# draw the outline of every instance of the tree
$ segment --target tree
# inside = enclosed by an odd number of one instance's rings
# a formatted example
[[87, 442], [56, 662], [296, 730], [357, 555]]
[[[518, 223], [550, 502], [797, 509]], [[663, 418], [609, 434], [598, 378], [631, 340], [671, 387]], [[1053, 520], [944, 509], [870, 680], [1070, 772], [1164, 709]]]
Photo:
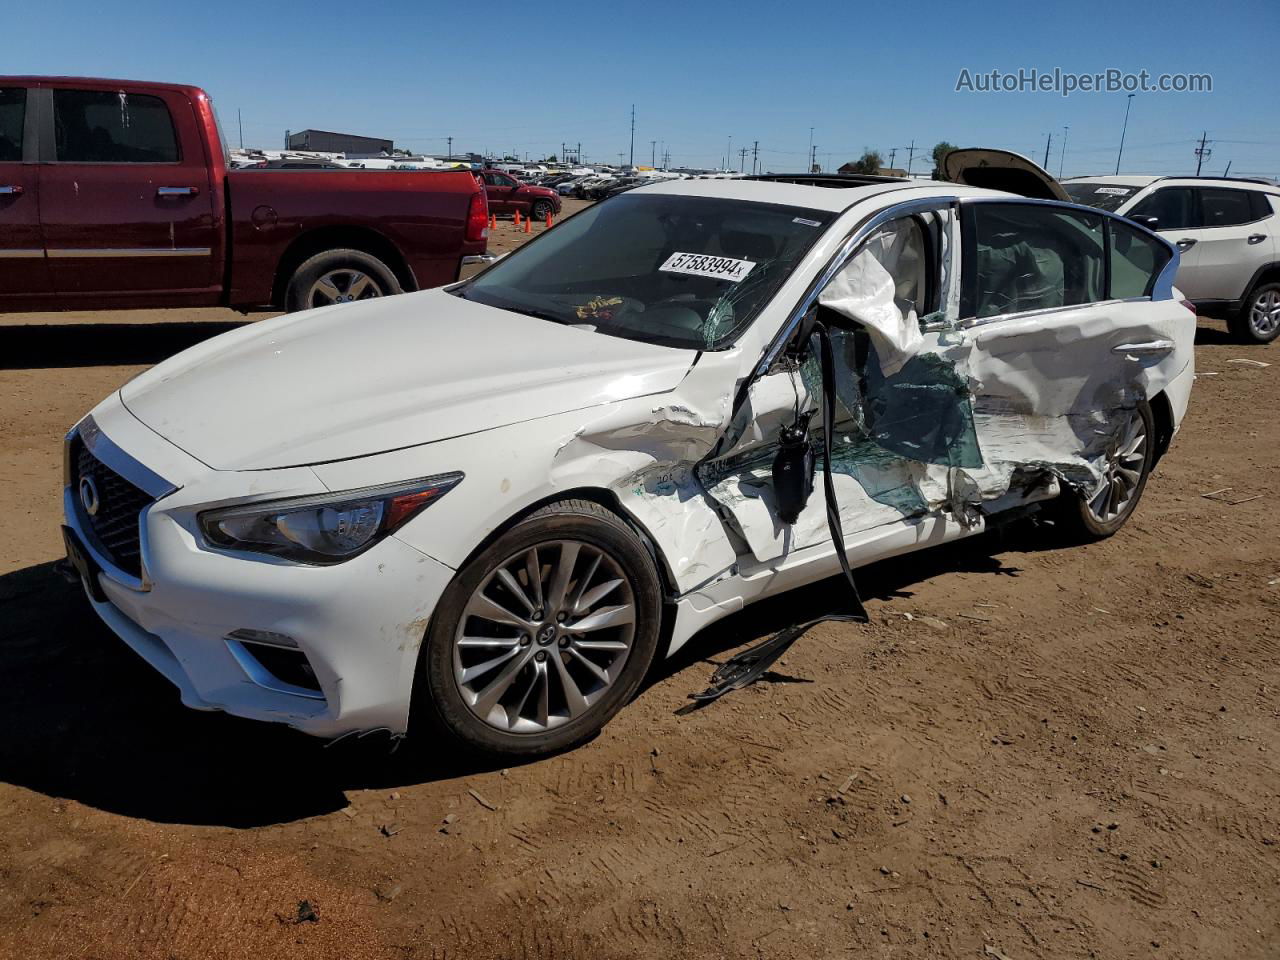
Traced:
[[932, 179], [937, 180], [943, 179], [942, 170], [942, 163], [943, 159], [948, 152], [957, 149], [954, 145], [945, 140], [937, 143], [934, 147], [932, 153], [934, 168], [932, 175]]
[[552, 154], [546, 158], [544, 162], [555, 163], [559, 160], [556, 154]]
[[867, 148], [859, 159], [849, 164], [851, 172], [861, 174], [877, 174], [882, 166], [882, 158], [880, 152]]

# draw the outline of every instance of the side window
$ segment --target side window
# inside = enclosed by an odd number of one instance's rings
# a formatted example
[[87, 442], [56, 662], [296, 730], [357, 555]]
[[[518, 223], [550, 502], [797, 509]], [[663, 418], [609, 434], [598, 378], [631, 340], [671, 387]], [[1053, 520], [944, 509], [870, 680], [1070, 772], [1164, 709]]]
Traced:
[[172, 119], [163, 100], [159, 97], [111, 91], [54, 90], [56, 159], [61, 162], [100, 163], [174, 163], [181, 159]]
[[1266, 195], [1260, 192], [1254, 191], [1249, 191], [1249, 194], [1254, 220], [1260, 220], [1270, 216], [1274, 213], [1272, 206]]
[[25, 88], [0, 88], [0, 162], [18, 162], [22, 161], [24, 123], [27, 92]]
[[484, 176], [484, 182], [488, 185], [500, 185], [501, 181], [497, 175], [490, 173], [486, 173]]
[[1141, 200], [1128, 215], [1157, 218], [1155, 229], [1162, 231], [1169, 230], [1182, 230], [1198, 226], [1197, 206], [1192, 188], [1184, 187], [1165, 187], [1157, 190], [1152, 194]]
[[1251, 222], [1256, 219], [1249, 191], [1235, 189], [1206, 187], [1200, 189], [1202, 223], [1203, 227], [1220, 227], [1240, 225]]
[[1005, 203], [976, 203], [969, 206], [971, 238], [967, 242], [970, 255], [965, 259], [970, 276], [965, 285], [969, 309], [962, 312], [978, 318], [1084, 304], [1104, 299], [1103, 225], [1101, 217], [1048, 205]]
[[1116, 300], [1150, 295], [1156, 279], [1173, 255], [1165, 245], [1134, 227], [1119, 221], [1110, 220], [1108, 224], [1111, 231], [1111, 284], [1110, 297]]

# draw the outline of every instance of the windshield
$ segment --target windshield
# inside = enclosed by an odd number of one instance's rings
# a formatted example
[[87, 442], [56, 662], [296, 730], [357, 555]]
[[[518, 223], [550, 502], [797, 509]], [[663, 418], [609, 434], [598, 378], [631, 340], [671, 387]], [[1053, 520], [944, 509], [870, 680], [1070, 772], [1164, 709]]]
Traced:
[[586, 326], [602, 333], [656, 344], [701, 350], [723, 348], [748, 325], [831, 220], [830, 212], [714, 198], [627, 193], [583, 210], [538, 239], [505, 258], [453, 293], [467, 299], [565, 324]]
[[1077, 203], [1091, 206], [1110, 212], [1114, 212], [1137, 193], [1142, 187], [1109, 183], [1087, 182], [1066, 182], [1062, 185], [1071, 199]]

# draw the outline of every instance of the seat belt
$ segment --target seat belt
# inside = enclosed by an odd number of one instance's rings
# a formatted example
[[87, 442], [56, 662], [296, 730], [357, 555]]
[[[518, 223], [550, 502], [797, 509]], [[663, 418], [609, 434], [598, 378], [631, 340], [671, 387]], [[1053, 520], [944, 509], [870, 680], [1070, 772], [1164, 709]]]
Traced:
[[[709, 703], [732, 691], [745, 687], [756, 681], [802, 636], [816, 624], [831, 621], [866, 623], [869, 619], [852, 573], [835, 496], [831, 465], [835, 422], [834, 354], [829, 331], [823, 323], [815, 319], [808, 334], [819, 337], [822, 384], [824, 488], [828, 529], [852, 599], [851, 612], [845, 613], [833, 612], [809, 621], [787, 627], [768, 639], [733, 656], [715, 670], [706, 689], [688, 696], [699, 703]], [[811, 413], [797, 413], [796, 424], [782, 431], [782, 442], [773, 466], [779, 514], [786, 522], [794, 524], [812, 491], [815, 460], [807, 429]]]

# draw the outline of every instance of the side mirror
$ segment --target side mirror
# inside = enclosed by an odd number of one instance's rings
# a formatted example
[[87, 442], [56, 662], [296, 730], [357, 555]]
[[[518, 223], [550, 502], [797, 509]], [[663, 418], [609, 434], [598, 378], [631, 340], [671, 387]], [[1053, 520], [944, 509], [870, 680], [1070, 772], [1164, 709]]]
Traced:
[[1156, 230], [1159, 221], [1157, 217], [1151, 216], [1145, 216], [1140, 215], [1127, 217], [1132, 221], [1151, 230]]

